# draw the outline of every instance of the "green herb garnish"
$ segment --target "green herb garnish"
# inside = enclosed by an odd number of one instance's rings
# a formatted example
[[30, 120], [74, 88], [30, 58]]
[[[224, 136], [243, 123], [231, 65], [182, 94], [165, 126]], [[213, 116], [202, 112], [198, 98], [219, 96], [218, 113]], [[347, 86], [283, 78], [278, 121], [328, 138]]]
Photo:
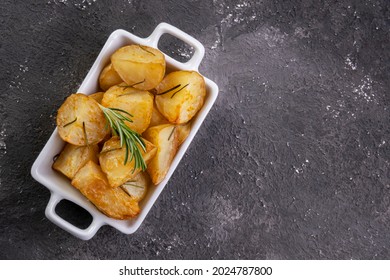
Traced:
[[[128, 161], [132, 162], [133, 158], [135, 162], [133, 172], [140, 167], [144, 172], [146, 169], [146, 164], [143, 158], [140, 146], [145, 153], [146, 151], [146, 146], [140, 134], [136, 132], [131, 129], [126, 125], [125, 121], [134, 122], [129, 118], [134, 116], [124, 110], [117, 108], [107, 108], [99, 104], [99, 106], [102, 110], [108, 123], [110, 126], [114, 135], [118, 135], [120, 139], [120, 145], [121, 147], [125, 146], [125, 159], [124, 164], [126, 165]], [[130, 153], [130, 159], [128, 158]]]

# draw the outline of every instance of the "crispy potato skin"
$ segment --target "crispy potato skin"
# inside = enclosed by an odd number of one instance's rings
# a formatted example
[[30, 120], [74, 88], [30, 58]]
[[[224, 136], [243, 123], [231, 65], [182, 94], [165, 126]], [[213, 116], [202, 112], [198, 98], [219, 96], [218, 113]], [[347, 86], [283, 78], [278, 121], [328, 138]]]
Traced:
[[[191, 130], [191, 123], [189, 122], [185, 124], [176, 125], [178, 141], [178, 145], [180, 146], [185, 140], [188, 136]], [[163, 124], [170, 124], [168, 120], [160, 113], [156, 107], [155, 105], [153, 108], [152, 115], [149, 127], [152, 127], [157, 126]]]
[[143, 135], [143, 137], [152, 143], [157, 147], [157, 152], [150, 162], [147, 167], [147, 171], [149, 174], [152, 181], [155, 185], [159, 184], [165, 177], [170, 167], [172, 161], [177, 151], [178, 147], [178, 140], [177, 131], [174, 125], [170, 124], [164, 124], [149, 128]]
[[123, 81], [116, 71], [114, 69], [112, 66], [112, 63], [110, 63], [103, 69], [99, 77], [99, 83], [100, 87], [103, 91], [107, 91], [111, 86], [117, 85], [123, 82]]
[[103, 106], [113, 108], [118, 108], [124, 110], [134, 116], [130, 117], [133, 122], [125, 122], [128, 126], [128, 127], [137, 132], [140, 133], [144, 132], [148, 127], [152, 116], [154, 97], [150, 92], [136, 89], [131, 87], [127, 87], [124, 83], [117, 86], [113, 86], [107, 91], [105, 93], [103, 97], [102, 104]]
[[156, 87], [163, 79], [165, 72], [166, 64], [164, 55], [158, 50], [152, 47], [136, 45], [130, 45], [118, 49], [111, 57], [112, 66], [124, 82], [129, 85], [134, 85], [134, 88], [145, 90], [150, 90]]
[[[125, 156], [125, 147], [121, 148], [120, 143], [120, 137], [114, 136], [104, 144], [103, 148], [100, 154], [99, 159], [100, 164], [103, 171], [106, 175], [110, 186], [114, 188], [120, 186], [126, 182], [133, 179], [138, 173], [142, 171], [140, 168], [134, 170], [134, 159], [124, 164]], [[143, 152], [141, 147], [138, 148], [142, 151], [142, 155], [146, 164], [156, 155], [157, 149], [153, 144], [148, 141], [144, 140], [146, 147], [146, 152]]]
[[[72, 185], [77, 189], [103, 213], [109, 217], [122, 220], [133, 218], [141, 212], [138, 203], [144, 199], [150, 187], [160, 184], [166, 177], [179, 147], [187, 138], [191, 131], [191, 121], [203, 106], [207, 95], [205, 81], [202, 75], [194, 71], [174, 71], [165, 76], [166, 70], [165, 55], [157, 49], [140, 45], [127, 45], [112, 53], [109, 64], [104, 67], [100, 74], [98, 82], [102, 92], [97, 92], [88, 96], [78, 93], [70, 95], [59, 108], [56, 120], [59, 136], [67, 143], [51, 167], [68, 177]], [[142, 135], [146, 146], [146, 151], [139, 147], [147, 167], [145, 172], [140, 168], [134, 169], [135, 159], [130, 160], [131, 156], [130, 150], [128, 161], [124, 164], [126, 150], [125, 146], [121, 147], [119, 136], [110, 136], [115, 133], [108, 124], [101, 106], [123, 110], [129, 113], [130, 122], [124, 122], [129, 128]]]
[[[56, 120], [60, 137], [65, 141], [71, 144], [79, 146], [84, 146], [88, 144], [92, 145], [97, 143], [104, 139], [108, 131], [104, 115], [98, 104], [94, 99], [82, 94], [77, 93], [69, 96], [61, 106], [58, 111], [57, 118]], [[84, 134], [83, 122], [85, 125], [85, 132]], [[85, 134], [88, 136], [86, 140]]]
[[139, 201], [143, 200], [146, 195], [151, 181], [149, 176], [147, 172], [140, 172], [131, 180], [127, 182], [121, 186], [123, 190], [127, 192], [133, 199], [139, 202]]
[[108, 216], [115, 219], [128, 219], [136, 216], [140, 211], [138, 202], [131, 198], [125, 191], [120, 188], [111, 188], [108, 183], [105, 175], [97, 164], [92, 161], [90, 161], [77, 172], [71, 183], [76, 188], [102, 212]]
[[188, 124], [177, 125], [176, 127], [177, 131], [178, 143], [179, 146], [185, 141], [189, 134], [191, 130], [191, 123], [186, 123]]
[[56, 160], [53, 164], [53, 169], [57, 170], [66, 176], [70, 179], [73, 179], [78, 170], [86, 164], [87, 162], [92, 161], [98, 164], [98, 152], [99, 150], [97, 145], [81, 146], [77, 146], [70, 144], [66, 144], [64, 148]]
[[[158, 111], [170, 122], [176, 124], [181, 124], [186, 123], [191, 120], [200, 109], [203, 106], [206, 95], [206, 90], [204, 78], [198, 73], [194, 71], [176, 71], [168, 74], [156, 88], [157, 92], [155, 100]], [[164, 94], [161, 94], [179, 85], [181, 86]]]
[[92, 98], [100, 104], [101, 104], [101, 102], [103, 98], [104, 92], [98, 92], [94, 93], [88, 96], [91, 98]]
[[169, 124], [169, 122], [158, 110], [155, 105], [153, 107], [151, 119], [149, 126], [150, 127], [156, 126], [162, 124]]

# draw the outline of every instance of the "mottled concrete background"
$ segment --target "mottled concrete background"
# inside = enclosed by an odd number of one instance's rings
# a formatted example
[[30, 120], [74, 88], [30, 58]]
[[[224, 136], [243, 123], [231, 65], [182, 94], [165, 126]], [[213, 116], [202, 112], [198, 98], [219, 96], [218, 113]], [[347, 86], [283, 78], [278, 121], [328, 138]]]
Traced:
[[[156, 1], [47, 0], [43, 1], [20, 1], [2, 0], [0, 7], [0, 179], [0, 257], [22, 259], [176, 259], [390, 259], [390, 130], [389, 126], [390, 80], [390, 5], [388, 0], [370, 1], [283, 1], [275, 0], [253, 1]], [[157, 24], [163, 21], [170, 23], [199, 39], [205, 46], [207, 52], [199, 71], [219, 84], [220, 96], [171, 180], [141, 227], [135, 234], [127, 236], [109, 227], [103, 227], [93, 239], [87, 242], [78, 240], [47, 220], [43, 213], [49, 198], [49, 191], [31, 178], [30, 167], [54, 129], [56, 111], [65, 97], [78, 88], [110, 33], [117, 28], [122, 28], [142, 37], [148, 36]], [[178, 59], [187, 59], [191, 51], [180, 43], [166, 39], [162, 46]], [[63, 214], [85, 223], [87, 218], [65, 204]]]

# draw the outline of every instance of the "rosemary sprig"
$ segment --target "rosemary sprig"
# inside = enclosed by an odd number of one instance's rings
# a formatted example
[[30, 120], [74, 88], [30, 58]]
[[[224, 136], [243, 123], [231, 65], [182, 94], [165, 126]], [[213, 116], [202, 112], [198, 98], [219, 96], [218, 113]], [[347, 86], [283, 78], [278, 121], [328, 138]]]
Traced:
[[131, 129], [126, 125], [125, 121], [134, 122], [129, 118], [134, 116], [124, 110], [117, 108], [107, 108], [101, 105], [99, 105], [103, 112], [107, 121], [111, 128], [114, 134], [119, 136], [120, 140], [120, 145], [121, 147], [125, 146], [125, 159], [124, 164], [126, 165], [129, 160], [130, 162], [134, 159], [134, 164], [133, 173], [136, 169], [141, 168], [144, 172], [146, 169], [146, 164], [143, 158], [142, 153], [139, 147], [140, 146], [145, 153], [146, 151], [146, 146], [140, 134], [136, 132]]

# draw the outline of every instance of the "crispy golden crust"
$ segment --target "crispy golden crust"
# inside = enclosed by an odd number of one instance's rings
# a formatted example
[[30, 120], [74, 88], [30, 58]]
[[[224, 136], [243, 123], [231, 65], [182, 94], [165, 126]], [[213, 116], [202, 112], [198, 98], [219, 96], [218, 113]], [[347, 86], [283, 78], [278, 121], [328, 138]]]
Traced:
[[204, 78], [198, 73], [194, 71], [176, 71], [168, 74], [156, 88], [157, 92], [155, 101], [158, 111], [170, 122], [176, 124], [184, 124], [191, 120], [200, 109], [203, 106], [206, 95], [206, 90]]
[[104, 91], [106, 91], [112, 86], [122, 83], [123, 81], [116, 71], [114, 69], [112, 66], [112, 64], [110, 63], [103, 69], [99, 77], [99, 82], [100, 88]]
[[94, 93], [88, 96], [91, 98], [92, 98], [100, 104], [101, 104], [101, 102], [103, 98], [104, 92], [98, 92]]
[[90, 161], [76, 173], [76, 175], [72, 181], [72, 185], [80, 191], [85, 196], [102, 212], [108, 216], [115, 219], [128, 219], [136, 216], [140, 211], [138, 203], [133, 199], [121, 188], [112, 188], [109, 186], [105, 175], [97, 164], [91, 161]]
[[[99, 159], [100, 164], [103, 171], [106, 175], [109, 183], [111, 187], [115, 188], [120, 186], [126, 182], [134, 178], [142, 170], [139, 168], [134, 170], [134, 159], [124, 164], [125, 156], [125, 147], [120, 148], [120, 141], [118, 136], [114, 136], [104, 144], [103, 148], [100, 154]], [[138, 148], [142, 151], [142, 155], [147, 165], [153, 156], [154, 157], [157, 151], [156, 147], [148, 141], [144, 140], [146, 147], [146, 151], [145, 153], [141, 147]]]
[[116, 86], [111, 87], [104, 95], [102, 102], [103, 106], [111, 108], [118, 108], [123, 110], [134, 116], [129, 118], [134, 122], [125, 122], [128, 127], [137, 132], [140, 133], [144, 132], [147, 128], [149, 126], [152, 115], [154, 96], [150, 92], [141, 90], [135, 89], [131, 87], [126, 87], [126, 84], [123, 84]]
[[178, 137], [178, 144], [179, 146], [185, 141], [189, 134], [191, 130], [191, 123], [187, 123], [187, 124], [178, 125], [176, 126]]
[[177, 130], [175, 126], [171, 124], [164, 124], [149, 128], [143, 135], [143, 137], [152, 143], [157, 147], [157, 152], [155, 156], [150, 162], [147, 167], [147, 171], [149, 174], [152, 181], [155, 185], [159, 184], [165, 177], [169, 169], [173, 159], [176, 154], [178, 147], [178, 137]]
[[149, 176], [147, 172], [140, 172], [131, 180], [126, 182], [126, 183], [121, 186], [123, 190], [125, 190], [133, 199], [137, 201], [141, 201], [146, 195], [151, 181]]
[[167, 119], [159, 112], [155, 105], [153, 107], [151, 119], [149, 126], [150, 127], [151, 127], [163, 124], [167, 124], [169, 123]]
[[134, 88], [145, 90], [150, 90], [156, 87], [164, 77], [166, 65], [164, 55], [158, 50], [152, 47], [136, 45], [130, 45], [118, 49], [111, 57], [111, 61], [114, 69], [125, 83], [129, 85], [134, 85]]
[[57, 118], [56, 120], [60, 137], [65, 141], [71, 144], [79, 146], [84, 146], [88, 144], [96, 144], [104, 138], [108, 131], [104, 115], [98, 104], [94, 99], [82, 94], [71, 94], [61, 106], [58, 111]]
[[81, 146], [77, 146], [70, 144], [66, 144], [64, 148], [58, 157], [53, 164], [53, 169], [57, 170], [66, 176], [70, 179], [72, 179], [80, 168], [85, 165], [88, 161], [92, 161], [98, 163], [98, 145]]

